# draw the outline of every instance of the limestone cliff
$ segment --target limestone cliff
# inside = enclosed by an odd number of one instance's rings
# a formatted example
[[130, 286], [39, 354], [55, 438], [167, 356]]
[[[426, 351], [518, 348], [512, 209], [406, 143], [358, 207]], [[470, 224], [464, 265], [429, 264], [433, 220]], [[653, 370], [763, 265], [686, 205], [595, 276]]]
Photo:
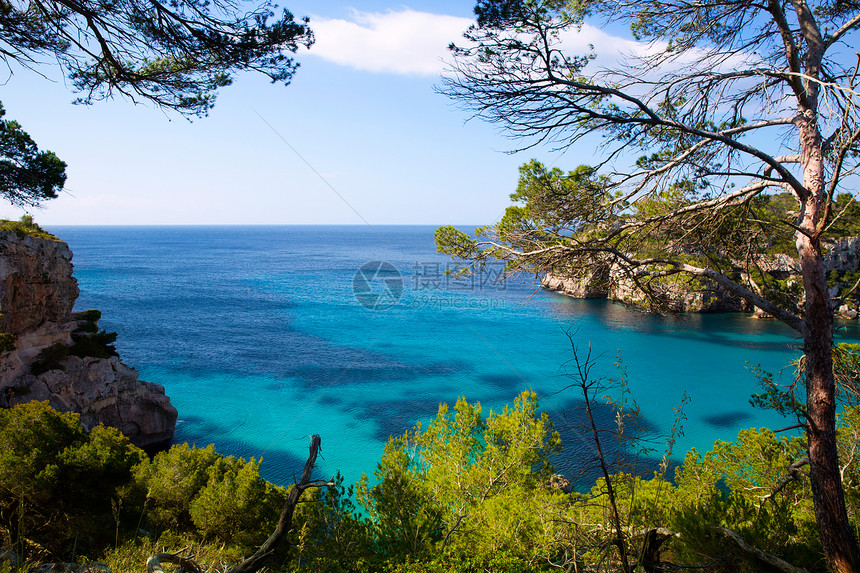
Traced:
[[19, 335], [39, 327], [42, 323], [62, 321], [69, 316], [79, 292], [76, 279], [72, 275], [72, 254], [66, 243], [29, 236], [19, 236], [9, 231], [0, 231], [0, 238], [0, 320], [0, 332]]
[[[651, 307], [646, 296], [636, 285], [632, 278], [628, 277], [616, 266], [598, 272], [582, 279], [566, 277], [564, 273], [548, 272], [541, 279], [542, 287], [576, 298], [604, 298], [636, 307]], [[706, 281], [681, 279], [652, 286], [654, 300], [661, 308], [674, 312], [716, 313], [723, 312], [745, 312], [749, 310], [749, 306], [745, 301]]]
[[[642, 291], [637, 288], [632, 278], [626, 276], [618, 266], [607, 263], [599, 263], [586, 272], [569, 272], [562, 268], [553, 269], [542, 276], [541, 283], [544, 288], [577, 298], [604, 298], [638, 307], [647, 307], [649, 303]], [[653, 294], [665, 309], [675, 312], [716, 313], [725, 312], [753, 312], [760, 317], [765, 316], [744, 300], [706, 279], [686, 278], [682, 275], [678, 275], [670, 281], [665, 281], [655, 287]], [[824, 257], [825, 267], [831, 279], [830, 293], [835, 314], [844, 318], [859, 318], [860, 314], [856, 297], [848, 300], [840, 300], [840, 294], [844, 295], [858, 278], [852, 274], [860, 273], [860, 237], [849, 237], [828, 245]], [[795, 283], [800, 285], [800, 267], [798, 261], [786, 255], [778, 255], [770, 257], [762, 257], [757, 263], [760, 270], [785, 283], [788, 289]], [[802, 297], [797, 301], [802, 304]]]
[[72, 275], [72, 253], [64, 242], [0, 231], [0, 333], [8, 333], [0, 353], [0, 406], [5, 407], [34, 400], [46, 400], [56, 410], [79, 412], [84, 425], [89, 428], [101, 423], [119, 429], [140, 447], [150, 450], [166, 447], [172, 440], [177, 414], [162, 386], [141, 381], [136, 371], [122, 363], [111, 345], [113, 337], [97, 329], [100, 312], [71, 313], [79, 292], [76, 279]]

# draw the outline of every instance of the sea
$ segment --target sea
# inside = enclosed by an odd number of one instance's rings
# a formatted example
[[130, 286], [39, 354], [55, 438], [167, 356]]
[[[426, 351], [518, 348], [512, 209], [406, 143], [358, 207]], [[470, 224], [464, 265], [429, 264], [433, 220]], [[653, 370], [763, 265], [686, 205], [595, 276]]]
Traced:
[[[587, 426], [574, 358], [588, 364], [598, 428], [609, 431], [617, 426], [612, 400], [637, 415], [643, 446], [635, 445], [640, 470], [654, 469], [672, 444], [668, 459], [679, 462], [690, 448], [708, 452], [716, 440], [732, 441], [743, 428], [783, 428], [797, 422], [751, 406], [749, 397], [760, 388], [752, 368], [764, 369], [789, 382], [800, 344], [796, 333], [781, 323], [737, 314], [665, 316], [648, 314], [606, 301], [576, 299], [542, 289], [532, 276], [509, 276], [496, 264], [470, 275], [448, 257], [435, 252], [432, 226], [92, 226], [51, 227], [70, 246], [81, 293], [75, 310], [101, 309], [101, 328], [118, 333], [116, 346], [124, 362], [140, 371], [141, 379], [163, 385], [179, 415], [174, 442], [215, 446], [222, 454], [261, 460], [261, 476], [281, 485], [291, 484], [305, 463], [310, 434], [321, 435], [320, 477], [341, 473], [347, 485], [374, 473], [387, 440], [434, 418], [441, 402], [453, 406], [459, 397], [481, 404], [484, 415], [501, 411], [524, 390], [534, 391], [561, 435], [565, 449], [554, 460], [558, 473], [587, 480], [595, 446]], [[840, 340], [860, 341], [860, 328], [848, 322], [837, 325]]]

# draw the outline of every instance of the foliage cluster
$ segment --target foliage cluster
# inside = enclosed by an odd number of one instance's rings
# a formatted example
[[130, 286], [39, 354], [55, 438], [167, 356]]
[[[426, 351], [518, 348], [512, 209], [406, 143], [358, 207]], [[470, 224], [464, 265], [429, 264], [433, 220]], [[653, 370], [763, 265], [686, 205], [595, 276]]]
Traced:
[[287, 491], [259, 478], [259, 462], [220, 456], [213, 447], [199, 448], [178, 445], [150, 459], [115, 429], [98, 426], [87, 433], [74, 413], [57, 413], [44, 403], [31, 402], [0, 411], [0, 545], [10, 547], [28, 559], [42, 561], [70, 561], [76, 558], [101, 558], [107, 550], [116, 551], [120, 561], [131, 547], [151, 547], [155, 542], [185, 545], [187, 541], [225, 546], [226, 550], [216, 554], [236, 558], [266, 538], [276, 520]]
[[101, 312], [95, 309], [90, 309], [79, 314], [78, 326], [71, 334], [72, 343], [70, 346], [62, 343], [57, 343], [42, 350], [37, 356], [30, 368], [32, 375], [38, 375], [51, 370], [64, 370], [63, 361], [70, 356], [76, 356], [80, 358], [90, 357], [106, 359], [119, 355], [114, 344], [118, 335], [116, 332], [108, 332], [98, 328], [98, 321], [101, 317]]
[[[650, 310], [673, 310], [671, 293], [714, 289], [717, 285], [712, 279], [680, 273], [669, 264], [661, 272], [647, 276], [621, 272], [618, 266], [610, 275], [611, 256], [596, 249], [574, 262], [569, 255], [571, 249], [580, 248], [594, 237], [640, 220], [658, 221], [633, 241], [616, 247], [630, 257], [656, 261], [672, 259], [675, 263], [716, 269], [736, 282], [785, 308], [797, 310], [803, 306], [802, 282], [782, 266], [772, 264], [778, 257], [797, 257], [792, 228], [799, 207], [795, 197], [787, 192], [760, 194], [742, 204], [682, 226], [664, 219], [669, 213], [691, 207], [699, 197], [699, 191], [689, 183], [680, 183], [661, 193], [632, 202], [619, 195], [610, 196], [608, 181], [593, 167], [582, 165], [569, 172], [532, 160], [521, 166], [517, 191], [510, 195], [513, 203], [497, 224], [476, 229], [474, 238], [451, 226], [439, 228], [436, 233], [437, 249], [478, 265], [490, 260], [506, 260], [509, 270], [542, 273], [550, 270], [562, 276], [595, 280], [596, 275], [606, 276], [605, 281], [626, 282], [648, 295], [630, 302], [649, 305]], [[860, 234], [860, 209], [851, 195], [842, 192], [833, 202], [831, 210], [839, 215], [821, 237], [829, 242]], [[828, 278], [830, 286], [839, 286], [839, 296], [860, 300], [860, 289], [852, 289], [860, 273], [833, 272]]]
[[9, 333], [0, 333], [0, 357], [14, 350], [16, 346], [17, 337], [13, 334]]
[[[339, 475], [335, 487], [317, 491], [297, 511], [289, 547], [270, 566], [283, 571], [497, 572], [569, 570], [616, 571], [621, 565], [613, 515], [618, 515], [628, 562], [646, 572], [673, 565], [696, 566], [708, 571], [760, 571], [764, 562], [723, 533], [726, 529], [770, 555], [811, 571], [824, 570], [805, 469], [805, 440], [762, 430], [743, 430], [734, 443], [719, 442], [704, 456], [692, 449], [671, 476], [664, 470], [646, 476], [622, 471], [597, 480], [590, 489], [570, 492], [558, 486], [551, 462], [563, 447], [546, 414], [539, 413], [536, 395], [526, 392], [517, 397], [512, 406], [484, 416], [480, 405], [459, 399], [452, 409], [443, 404], [433, 421], [389, 440], [373, 478], [366, 476], [355, 486], [346, 487]], [[0, 412], [0, 532], [2, 543], [37, 561], [83, 558], [106, 560], [118, 571], [139, 569], [149, 554], [186, 547], [186, 554], [209, 566], [238, 560], [262, 542], [275, 523], [287, 491], [259, 478], [259, 462], [220, 456], [212, 447], [176, 446], [149, 459], [114, 430], [98, 427], [87, 434], [73, 414], [57, 414], [44, 404], [31, 403]], [[845, 409], [838, 434], [849, 513], [854, 522], [860, 515], [860, 464], [860, 408]], [[606, 494], [613, 485], [615, 509]]]

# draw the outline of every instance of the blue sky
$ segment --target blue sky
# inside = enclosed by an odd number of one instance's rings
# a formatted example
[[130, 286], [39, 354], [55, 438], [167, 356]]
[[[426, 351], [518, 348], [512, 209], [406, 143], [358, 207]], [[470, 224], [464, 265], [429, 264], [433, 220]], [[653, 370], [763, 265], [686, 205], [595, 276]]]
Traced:
[[[119, 99], [83, 107], [71, 103], [75, 96], [56, 67], [41, 69], [47, 79], [27, 70], [7, 74], [0, 97], [9, 118], [17, 120], [42, 148], [52, 150], [68, 163], [67, 192], [33, 213], [45, 225], [215, 224], [488, 224], [500, 217], [517, 182], [517, 167], [533, 156], [567, 169], [591, 160], [591, 151], [574, 149], [561, 156], [538, 150], [512, 155], [504, 153], [515, 145], [490, 125], [469, 119], [452, 101], [434, 92], [448, 43], [456, 41], [471, 21], [472, 1], [415, 1], [403, 4], [382, 1], [312, 2], [304, 0], [285, 4], [296, 16], [309, 15], [318, 42], [297, 56], [302, 65], [290, 86], [272, 85], [262, 77], [246, 74], [222, 91], [209, 117], [192, 121], [146, 106]], [[590, 29], [582, 35], [583, 43], [599, 41], [610, 53], [626, 41]], [[17, 218], [22, 212], [3, 204], [0, 217]]]

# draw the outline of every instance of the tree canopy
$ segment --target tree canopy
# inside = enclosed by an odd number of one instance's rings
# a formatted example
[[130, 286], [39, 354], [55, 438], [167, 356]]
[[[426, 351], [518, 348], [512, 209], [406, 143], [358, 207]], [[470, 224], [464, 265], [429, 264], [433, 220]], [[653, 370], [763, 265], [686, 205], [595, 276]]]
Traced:
[[[276, 15], [276, 6], [268, 2], [257, 4], [228, 0], [177, 0], [165, 3], [155, 0], [36, 0], [29, 2], [0, 1], [0, 57], [12, 74], [22, 68], [38, 71], [45, 66], [58, 65], [68, 77], [73, 90], [80, 94], [75, 102], [87, 104], [119, 95], [135, 102], [146, 101], [187, 116], [205, 116], [214, 104], [217, 90], [230, 84], [237, 73], [248, 71], [262, 73], [273, 81], [288, 84], [299, 65], [291, 55], [314, 42], [307, 18], [297, 21], [287, 9]], [[17, 123], [5, 121], [0, 124], [0, 194], [15, 205], [34, 206], [57, 196], [65, 181], [65, 164], [49, 152], [41, 151]]]
[[27, 3], [0, 2], [0, 55], [8, 66], [13, 62], [28, 68], [35, 68], [46, 63], [58, 63], [68, 75], [73, 87], [82, 94], [78, 101], [86, 103], [120, 94], [134, 100], [147, 100], [184, 114], [203, 115], [213, 106], [216, 89], [229, 85], [237, 72], [252, 71], [263, 73], [274, 82], [289, 83], [298, 65], [289, 54], [312, 43], [313, 37], [305, 19], [297, 23], [287, 9], [276, 17], [275, 6], [267, 2], [244, 9], [243, 3], [226, 0], [180, 0], [164, 3], [155, 0], [87, 1], [66, 0], [50, 1], [39, 0]]
[[[65, 169], [67, 165], [50, 151], [40, 151], [37, 145], [16, 121], [0, 120], [0, 191], [14, 205], [26, 206], [36, 205], [45, 200], [55, 198], [62, 189], [66, 179]], [[5, 115], [5, 111], [0, 104], [0, 119]]]
[[[853, 48], [860, 23], [860, 2], [839, 0], [793, 0], [688, 2], [680, 0], [479, 0], [476, 6], [477, 23], [466, 32], [463, 47], [453, 46], [453, 68], [442, 89], [477, 116], [499, 125], [525, 149], [539, 144], [569, 151], [597, 142], [597, 164], [565, 174], [533, 163], [524, 167], [515, 199], [526, 204], [510, 208], [499, 223], [481, 230], [477, 239], [449, 227], [437, 231], [439, 250], [477, 262], [498, 258], [517, 268], [543, 273], [557, 267], [580, 277], [600, 264], [610, 267], [605, 280], [625, 283], [655, 300], [660, 284], [678, 274], [713, 282], [796, 329], [804, 340], [806, 400], [799, 422], [806, 427], [817, 521], [829, 567], [850, 572], [860, 567], [857, 545], [845, 514], [835, 441], [835, 389], [831, 354], [833, 318], [822, 252], [827, 235], [854, 202], [845, 198], [839, 211], [839, 193], [852, 192], [860, 155], [860, 94], [857, 90], [860, 60]], [[619, 65], [598, 67], [593, 52], [571, 53], [565, 41], [591, 20], [628, 26], [639, 42]], [[802, 280], [794, 300], [787, 300], [763, 283], [765, 255], [793, 245]]]

